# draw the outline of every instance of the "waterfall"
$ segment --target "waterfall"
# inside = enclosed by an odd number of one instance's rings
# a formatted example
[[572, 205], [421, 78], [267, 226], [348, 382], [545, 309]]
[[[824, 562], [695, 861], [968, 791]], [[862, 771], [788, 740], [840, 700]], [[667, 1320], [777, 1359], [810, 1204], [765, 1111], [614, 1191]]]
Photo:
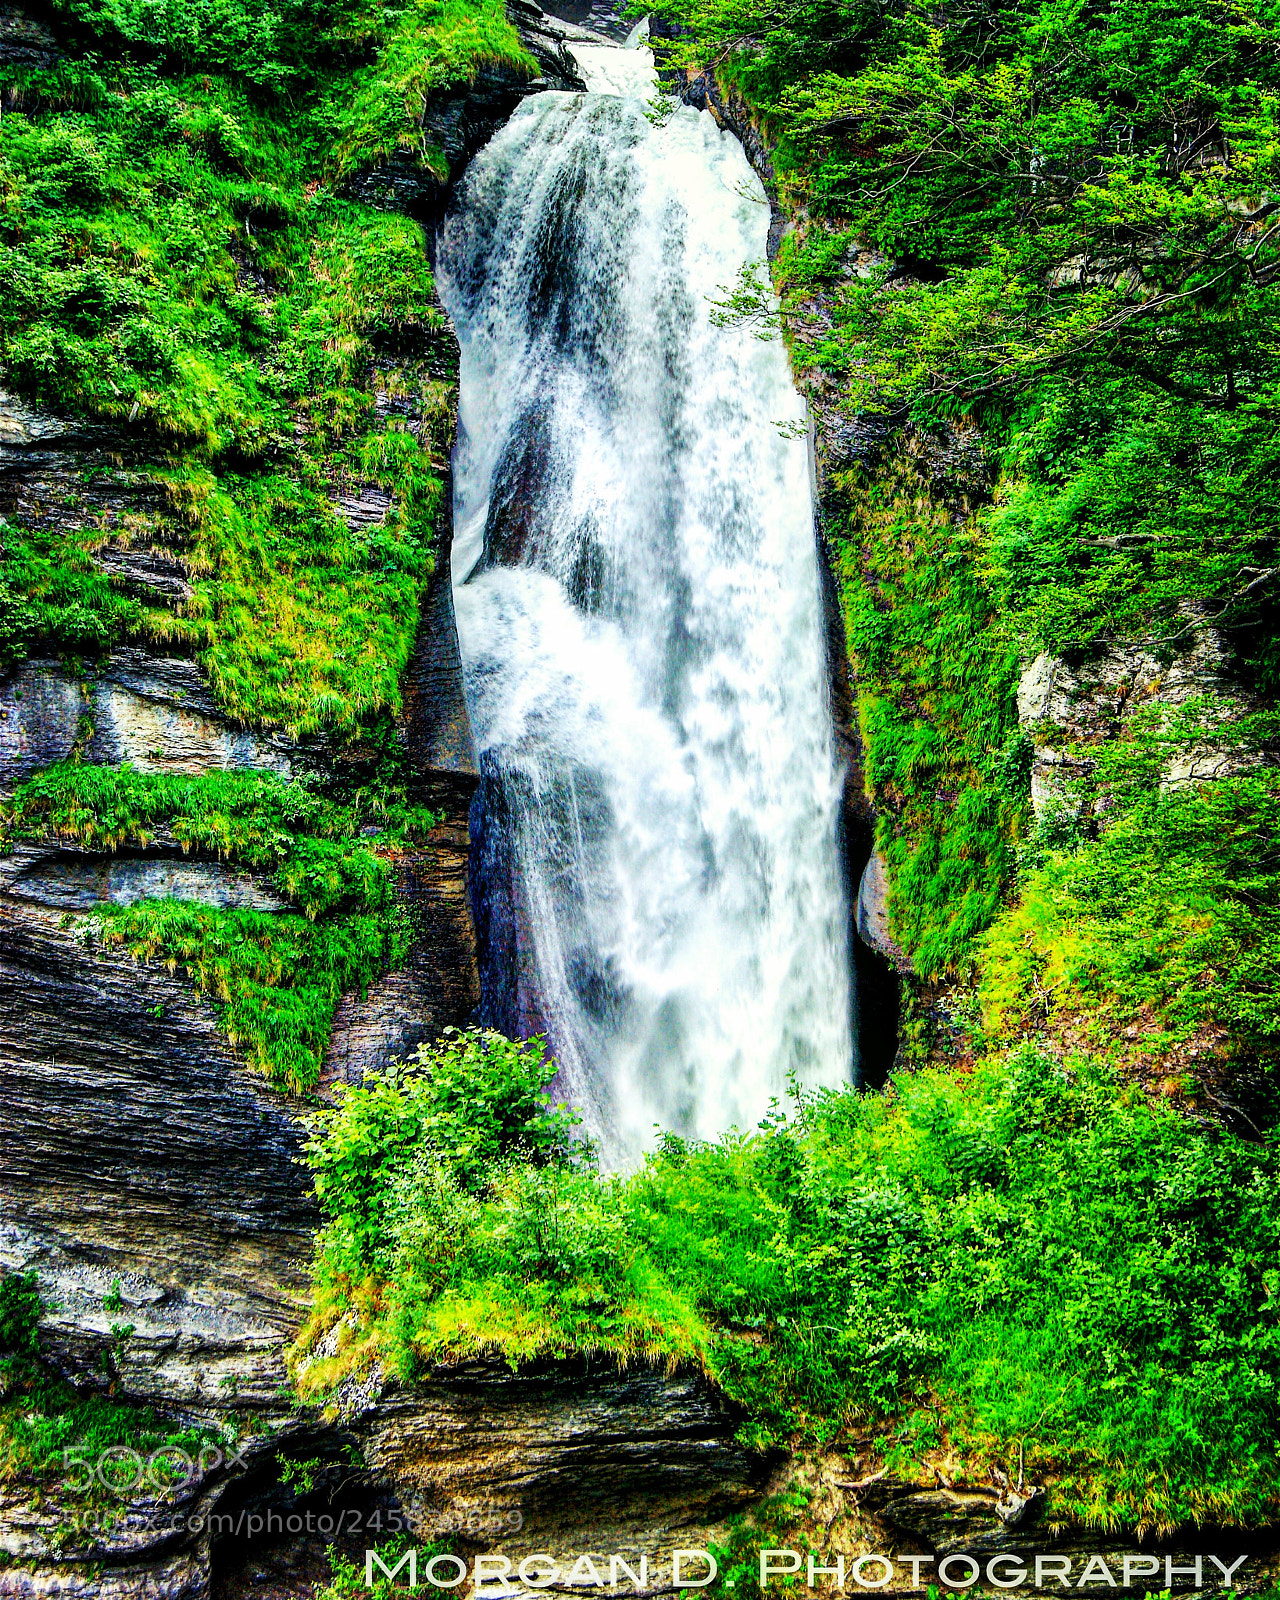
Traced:
[[766, 198], [737, 141], [704, 112], [649, 104], [656, 82], [646, 49], [575, 50], [592, 93], [532, 95], [472, 164], [438, 245], [438, 282], [462, 344], [460, 423], [455, 459], [454, 595], [467, 698], [480, 757], [486, 822], [510, 871], [518, 1026], [545, 1030], [561, 1067], [559, 1089], [576, 1103], [612, 1162], [634, 1159], [658, 1125], [698, 1138], [755, 1125], [794, 1072], [805, 1085], [843, 1085], [854, 1073], [847, 907], [836, 838], [840, 787], [831, 726], [805, 413], [780, 340], [713, 324], [709, 311], [745, 263], [763, 262], [770, 215]]

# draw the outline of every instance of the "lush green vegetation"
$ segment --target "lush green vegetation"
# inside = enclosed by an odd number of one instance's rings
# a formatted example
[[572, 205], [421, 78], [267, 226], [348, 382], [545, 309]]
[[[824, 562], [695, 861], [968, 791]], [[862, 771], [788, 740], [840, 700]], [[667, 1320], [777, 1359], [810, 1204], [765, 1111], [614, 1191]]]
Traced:
[[[671, 1136], [637, 1174], [600, 1176], [567, 1111], [546, 1106], [552, 1063], [495, 1035], [453, 1035], [320, 1112], [309, 1154], [325, 1214], [314, 1315], [292, 1354], [298, 1387], [314, 1399], [375, 1358], [410, 1376], [435, 1360], [493, 1351], [514, 1362], [582, 1351], [702, 1370], [740, 1404], [747, 1443], [828, 1447], [855, 1427], [905, 1474], [942, 1455], [975, 1480], [1024, 1446], [1055, 1517], [1099, 1527], [1274, 1519], [1279, 1494], [1276, 1151], [1190, 1122], [1178, 1108], [1214, 1099], [1224, 1068], [1274, 1059], [1280, 1010], [1280, 815], [1264, 704], [1280, 682], [1276, 645], [1280, 53], [1272, 0], [1186, 7], [1122, 0], [1099, 12], [1065, 0], [926, 7], [917, 0], [659, 0], [686, 32], [671, 50], [742, 94], [769, 128], [782, 195], [798, 220], [773, 266], [779, 318], [749, 272], [723, 310], [784, 329], [797, 369], [836, 410], [881, 428], [878, 445], [833, 470], [826, 502], [897, 929], [923, 977], [977, 971], [964, 1071], [900, 1076], [883, 1095], [803, 1097], [749, 1135], [693, 1146]], [[358, 740], [377, 764], [432, 563], [452, 395], [432, 347], [439, 320], [418, 226], [350, 199], [346, 180], [384, 157], [441, 176], [430, 103], [488, 63], [532, 69], [496, 0], [57, 0], [55, 64], [13, 69], [16, 108], [0, 121], [0, 374], [26, 402], [109, 427], [113, 445], [53, 511], [0, 527], [0, 668], [41, 650], [87, 657], [134, 638], [197, 654], [226, 710], [245, 720]], [[348, 797], [252, 774], [183, 778], [67, 764], [23, 785], [4, 820], [7, 839], [63, 836], [108, 852], [162, 838], [266, 876], [292, 909], [275, 915], [168, 901], [102, 909], [92, 936], [183, 971], [220, 1002], [226, 1031], [282, 1087], [314, 1084], [339, 993], [375, 979], [404, 949], [389, 866], [431, 823], [387, 781]], [[1034, 826], [1027, 801], [1032, 741], [1015, 716], [1019, 669], [1040, 650], [1080, 665], [1136, 640], [1168, 667], [1212, 628], [1234, 648], [1235, 695], [1123, 715], [1088, 741], [1040, 727], [1082, 773]], [[34, 1361], [32, 1285], [0, 1281], [0, 1475], [49, 1474], [63, 1442], [161, 1440], [159, 1423], [57, 1385]], [[125, 537], [178, 555], [190, 595], [162, 605], [103, 575], [94, 550]], [[376, 488], [391, 497], [385, 523], [348, 525], [338, 498]], [[1223, 776], [1170, 786], [1172, 765], [1220, 754]], [[364, 1574], [338, 1562], [331, 1594], [354, 1592]]]
[[[1019, 664], [1045, 649], [1077, 661], [1127, 640], [1144, 640], [1167, 665], [1213, 625], [1232, 645], [1239, 685], [1269, 695], [1276, 689], [1276, 417], [1280, 393], [1276, 115], [1278, 15], [1262, 0], [1195, 8], [1122, 0], [1101, 10], [1058, 0], [1019, 0], [1013, 5], [869, 5], [860, 0], [660, 0], [657, 10], [684, 30], [671, 55], [740, 92], [768, 128], [783, 199], [800, 217], [773, 266], [793, 358], [828, 408], [883, 418], [883, 447], [836, 471], [827, 507], [839, 565], [897, 929], [924, 976], [966, 969], [979, 934], [1017, 883], [1018, 840], [1026, 834], [1025, 744], [1016, 733], [1013, 700]], [[768, 319], [758, 277], [747, 275], [726, 303], [727, 313]], [[1256, 788], [1235, 787], [1239, 827], [1266, 831]], [[1178, 847], [1174, 810], [1147, 815]]]
[[382, 783], [342, 804], [302, 781], [288, 783], [265, 773], [215, 773], [199, 777], [142, 773], [130, 767], [110, 768], [70, 762], [49, 769], [23, 784], [1, 817], [5, 839], [62, 837], [99, 852], [149, 844], [161, 834], [196, 852], [263, 873], [297, 913], [218, 908], [175, 900], [144, 900], [128, 906], [106, 905], [95, 914], [85, 936], [127, 949], [135, 958], [162, 961], [223, 1002], [221, 1023], [249, 1060], [281, 1087], [304, 1091], [316, 1082], [340, 994], [366, 985], [402, 959], [409, 939], [405, 916], [394, 897], [388, 862], [399, 849], [423, 840], [437, 818]]
[[1165, 781], [1178, 761], [1246, 756], [1272, 733], [1272, 717], [1240, 715], [1239, 708], [1211, 701], [1190, 701], [1171, 714], [1154, 707], [1135, 716], [1127, 738], [1097, 748], [1089, 775], [1070, 785], [1024, 846], [1022, 893], [981, 942], [980, 996], [993, 1034], [1049, 1028], [1115, 1060], [1176, 1076], [1186, 1069], [1211, 1076], [1227, 1062], [1275, 1063], [1280, 1006], [1280, 774], [1252, 765], [1209, 781]]
[[[912, 1474], [929, 1451], [947, 1446], [978, 1479], [992, 1460], [1008, 1461], [1024, 1439], [1032, 1472], [1051, 1483], [1051, 1514], [1100, 1526], [1258, 1519], [1274, 1511], [1280, 1479], [1275, 1443], [1280, 1357], [1275, 1274], [1280, 1177], [1271, 1151], [1227, 1137], [1208, 1139], [1184, 1119], [1081, 1057], [1064, 1067], [1031, 1047], [987, 1060], [964, 1079], [933, 1071], [899, 1079], [886, 1094], [801, 1096], [792, 1116], [777, 1112], [754, 1133], [696, 1146], [670, 1136], [635, 1176], [600, 1176], [560, 1112], [545, 1116], [538, 1098], [552, 1067], [491, 1035], [421, 1054], [419, 1075], [395, 1072], [345, 1092], [339, 1109], [323, 1114], [310, 1156], [329, 1221], [320, 1246], [317, 1313], [293, 1357], [304, 1392], [317, 1395], [374, 1355], [408, 1375], [433, 1360], [494, 1351], [514, 1361], [581, 1351], [703, 1369], [746, 1408], [741, 1436], [755, 1446], [837, 1440], [846, 1425], [882, 1422], [884, 1458]], [[339, 1354], [308, 1362], [316, 1337], [344, 1316]]]
[[[62, 60], [6, 70], [18, 106], [0, 124], [0, 370], [5, 386], [39, 406], [108, 423], [137, 466], [95, 460], [57, 509], [3, 528], [0, 667], [40, 648], [90, 655], [123, 638], [152, 639], [199, 655], [225, 708], [247, 720], [354, 735], [399, 708], [399, 680], [413, 640], [419, 595], [432, 567], [452, 404], [450, 382], [428, 370], [440, 317], [418, 224], [341, 198], [343, 178], [395, 150], [432, 168], [422, 126], [429, 96], [498, 60], [521, 72], [530, 67], [499, 0], [422, 0], [406, 6], [303, 0], [290, 4], [163, 5], [61, 0], [54, 18]], [[114, 535], [177, 551], [192, 593], [173, 607], [143, 602], [102, 575], [92, 550]], [[348, 526], [335, 502], [364, 485], [387, 492], [392, 508], [381, 526]]]

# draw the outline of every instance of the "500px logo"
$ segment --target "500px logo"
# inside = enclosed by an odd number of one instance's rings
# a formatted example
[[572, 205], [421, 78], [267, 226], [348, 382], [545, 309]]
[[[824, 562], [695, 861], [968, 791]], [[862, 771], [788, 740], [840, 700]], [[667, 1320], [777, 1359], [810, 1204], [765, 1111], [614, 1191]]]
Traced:
[[94, 1462], [88, 1446], [67, 1446], [62, 1453], [67, 1489], [74, 1493], [88, 1493], [96, 1484], [120, 1497], [131, 1494], [144, 1485], [161, 1494], [189, 1484], [223, 1467], [244, 1469], [243, 1453], [230, 1446], [204, 1445], [195, 1457], [179, 1446], [170, 1444], [158, 1448], [145, 1457], [136, 1449], [126, 1446], [111, 1446], [102, 1450]]

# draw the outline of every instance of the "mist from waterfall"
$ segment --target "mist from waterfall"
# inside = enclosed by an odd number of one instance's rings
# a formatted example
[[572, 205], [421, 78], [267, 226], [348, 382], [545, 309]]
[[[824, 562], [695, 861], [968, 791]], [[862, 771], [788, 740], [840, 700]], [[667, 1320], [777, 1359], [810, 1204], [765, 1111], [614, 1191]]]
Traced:
[[805, 414], [780, 340], [713, 324], [710, 310], [746, 263], [764, 262], [769, 204], [737, 141], [704, 112], [648, 106], [656, 84], [647, 50], [575, 50], [592, 92], [533, 95], [472, 164], [438, 247], [438, 280], [462, 344], [460, 427], [455, 459], [454, 594], [467, 697], [488, 797], [513, 865], [523, 984], [562, 1068], [560, 1084], [615, 1163], [635, 1158], [658, 1125], [700, 1138], [755, 1125], [794, 1072], [805, 1085], [842, 1085], [854, 1075], [847, 907], [836, 840], [840, 789], [831, 725]]

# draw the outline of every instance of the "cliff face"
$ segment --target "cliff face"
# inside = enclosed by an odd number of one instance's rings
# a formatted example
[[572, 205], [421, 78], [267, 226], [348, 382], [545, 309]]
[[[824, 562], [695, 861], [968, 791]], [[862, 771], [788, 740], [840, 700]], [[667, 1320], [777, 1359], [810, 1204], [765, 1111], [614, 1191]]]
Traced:
[[[0, 891], [0, 959], [4, 970], [0, 1068], [8, 1147], [0, 1187], [6, 1269], [38, 1268], [46, 1291], [61, 1303], [59, 1355], [73, 1371], [80, 1364], [75, 1329], [92, 1345], [106, 1327], [99, 1302], [117, 1276], [137, 1327], [122, 1392], [192, 1410], [223, 1403], [205, 1390], [227, 1375], [247, 1385], [257, 1403], [275, 1406], [283, 1375], [273, 1351], [294, 1319], [314, 1217], [297, 1160], [301, 1137], [294, 1106], [245, 1071], [218, 1030], [214, 1006], [166, 971], [89, 944], [93, 909], [159, 895], [206, 905], [281, 911], [285, 905], [265, 882], [214, 859], [195, 858], [162, 832], [147, 849], [96, 856], [56, 837], [5, 856]], [[427, 849], [400, 861], [398, 887], [414, 929], [409, 961], [368, 995], [344, 1000], [330, 1053], [329, 1076], [355, 1077], [447, 1023], [464, 1022], [474, 1005], [475, 976], [465, 884], [469, 791], [474, 781], [449, 602], [447, 550], [428, 592], [400, 738], [414, 758], [415, 784], [444, 817]], [[323, 742], [255, 732], [224, 714], [196, 662], [131, 647], [71, 667], [58, 660], [26, 660], [0, 683], [0, 792], [8, 794], [32, 772], [67, 757], [161, 773], [264, 770], [285, 778], [325, 772], [334, 759]], [[56, 420], [10, 404], [3, 448], [4, 507], [15, 521], [35, 520], [93, 471], [107, 442], [98, 432], [87, 444]], [[139, 517], [146, 505], [122, 497], [113, 514]]]
[[[0, 1271], [35, 1271], [50, 1311], [41, 1326], [42, 1356], [75, 1382], [158, 1407], [172, 1419], [216, 1425], [234, 1411], [251, 1430], [279, 1426], [290, 1410], [280, 1349], [299, 1322], [317, 1216], [300, 1158], [306, 1106], [246, 1070], [219, 1025], [218, 1005], [159, 963], [139, 963], [93, 939], [93, 912], [158, 896], [202, 906], [277, 914], [287, 905], [266, 877], [186, 849], [161, 827], [147, 845], [96, 853], [56, 834], [21, 844], [0, 859]], [[448, 482], [435, 571], [425, 591], [394, 737], [410, 797], [440, 817], [425, 846], [399, 853], [391, 875], [410, 930], [407, 960], [381, 980], [340, 1000], [317, 1095], [472, 1017], [479, 995], [467, 886], [468, 814], [476, 777], [451, 611]], [[349, 781], [364, 755], [325, 736], [263, 731], [231, 714], [197, 662], [179, 651], [140, 643], [74, 657], [29, 657], [0, 678], [0, 797], [49, 764], [69, 759], [171, 776], [262, 771], [286, 780]], [[88, 545], [90, 564], [121, 595], [180, 606], [192, 593], [191, 547], [162, 483], [166, 462], [134, 429], [79, 420], [0, 394], [0, 513], [22, 534], [74, 535]], [[0, 1592], [189, 1596], [208, 1593], [210, 1537], [115, 1536], [102, 1548], [45, 1536], [59, 1515], [36, 1515], [20, 1486], [0, 1507], [0, 1536], [11, 1563], [0, 1574]], [[447, 199], [451, 179], [530, 88], [574, 85], [562, 31], [531, 5], [512, 9], [546, 77], [532, 81], [498, 67], [432, 110], [450, 179], [385, 163], [355, 180], [352, 192], [430, 226]], [[457, 346], [445, 319], [367, 369], [364, 395], [373, 417], [402, 423], [447, 462], [456, 410]], [[339, 519], [368, 539], [393, 515], [393, 494], [339, 473], [331, 490]], [[36, 47], [55, 60], [55, 40], [22, 15], [2, 15], [0, 67], [26, 62]], [[215, 1472], [192, 1493], [206, 1507], [228, 1487]], [[318, 1449], [338, 1449], [326, 1430]]]

